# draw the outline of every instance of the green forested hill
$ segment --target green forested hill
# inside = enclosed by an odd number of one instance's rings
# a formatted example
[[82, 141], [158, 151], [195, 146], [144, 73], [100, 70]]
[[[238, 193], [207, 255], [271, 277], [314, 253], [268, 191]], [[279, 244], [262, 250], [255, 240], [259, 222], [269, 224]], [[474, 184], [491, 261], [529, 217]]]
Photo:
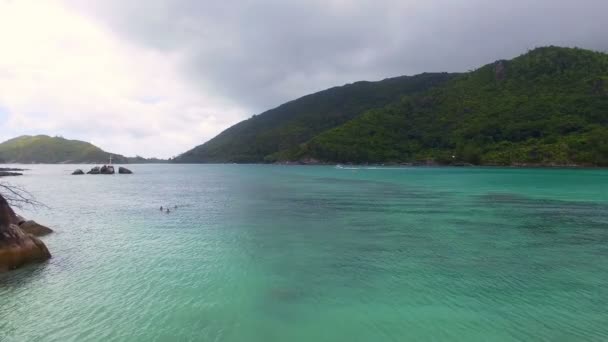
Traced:
[[381, 107], [400, 98], [403, 94], [413, 94], [427, 90], [432, 87], [443, 83], [453, 76], [445, 73], [427, 74], [410, 77], [404, 76], [376, 82], [361, 82], [333, 88], [297, 99], [232, 126], [213, 139], [177, 157], [174, 162], [261, 162], [277, 157], [272, 155], [280, 151], [296, 148], [322, 132], [342, 124], [358, 116], [369, 109]]
[[8, 140], [0, 144], [0, 162], [9, 163], [102, 163], [107, 162], [110, 154], [116, 163], [128, 163], [135, 158], [130, 158], [120, 155], [106, 152], [95, 146], [87, 142], [75, 140], [70, 140], [59, 137], [52, 137], [44, 135], [39, 135], [35, 136], [22, 136]]
[[432, 161], [442, 163], [465, 162], [476, 164], [510, 165], [517, 164], [549, 164], [608, 165], [608, 54], [578, 49], [547, 47], [537, 49], [509, 61], [499, 61], [458, 77], [442, 86], [421, 94], [403, 97], [398, 101], [379, 109], [371, 110], [347, 123], [320, 134], [295, 150], [283, 155], [284, 160], [311, 157], [324, 161], [364, 163]]
[[228, 129], [210, 141], [179, 156], [175, 162], [260, 162], [316, 160], [321, 162], [360, 163], [409, 163], [414, 162], [447, 164], [464, 163], [492, 165], [608, 165], [608, 54], [575, 48], [542, 47], [510, 60], [501, 60], [464, 74], [428, 74], [390, 79], [379, 82], [360, 82], [306, 96], [244, 121]]

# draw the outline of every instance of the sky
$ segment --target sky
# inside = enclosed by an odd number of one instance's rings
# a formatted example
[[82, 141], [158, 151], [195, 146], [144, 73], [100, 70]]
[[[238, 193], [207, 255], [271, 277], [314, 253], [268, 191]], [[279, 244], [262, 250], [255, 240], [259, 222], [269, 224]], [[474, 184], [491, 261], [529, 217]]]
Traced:
[[107, 151], [133, 156], [170, 158], [206, 141], [237, 122], [309, 93], [360, 80], [378, 80], [388, 77], [438, 71], [460, 72], [470, 70], [499, 59], [514, 57], [536, 47], [549, 45], [574, 46], [608, 52], [607, 23], [608, 1], [604, 0], [312, 0], [230, 0], [218, 1], [196, 0], [0, 0], [0, 141], [24, 134], [45, 134], [89, 141]]

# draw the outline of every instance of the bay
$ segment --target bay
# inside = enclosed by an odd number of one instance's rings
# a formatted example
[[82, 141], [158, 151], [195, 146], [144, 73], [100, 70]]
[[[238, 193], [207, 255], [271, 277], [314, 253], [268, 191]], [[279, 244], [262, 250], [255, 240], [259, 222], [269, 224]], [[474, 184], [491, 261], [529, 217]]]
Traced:
[[[608, 341], [608, 171], [604, 169], [434, 168], [399, 168], [251, 165], [130, 165], [135, 175], [69, 175], [78, 165], [28, 165], [26, 175], [4, 180], [24, 187], [50, 208], [27, 209], [23, 214], [57, 230], [43, 239], [54, 256], [49, 262], [0, 275], [0, 341], [513, 341]], [[173, 208], [171, 214], [159, 211], [160, 205]]]

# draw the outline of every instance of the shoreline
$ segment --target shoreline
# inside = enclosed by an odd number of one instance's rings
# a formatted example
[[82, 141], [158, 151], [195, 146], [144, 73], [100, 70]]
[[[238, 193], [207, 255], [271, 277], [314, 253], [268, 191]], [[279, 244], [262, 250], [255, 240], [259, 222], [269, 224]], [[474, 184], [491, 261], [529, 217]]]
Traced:
[[[536, 169], [608, 169], [608, 166], [583, 165], [569, 164], [516, 164], [508, 165], [486, 164], [469, 164], [465, 165], [445, 164], [404, 163], [402, 164], [363, 164], [341, 163], [271, 163], [268, 165], [297, 166], [339, 166], [356, 167], [388, 167], [419, 168], [500, 168], [509, 169], [507, 168]], [[241, 165], [267, 165], [269, 164], [257, 163], [252, 163], [248, 164], [244, 163]]]
[[[498, 168], [520, 168], [531, 169], [535, 168], [544, 169], [608, 169], [608, 166], [604, 166], [579, 164], [545, 164], [523, 163], [517, 163], [508, 165], [494, 164], [479, 164], [461, 163], [447, 164], [424, 162], [400, 163], [365, 163], [361, 164], [355, 163], [323, 162], [317, 161], [313, 162], [305, 161], [287, 161], [285, 162], [275, 162], [271, 163], [257, 162], [245, 162], [241, 163], [231, 162], [187, 162], [181, 163], [177, 162], [161, 163], [132, 163], [124, 165], [266, 165], [289, 166], [334, 166], [363, 167], [401, 167], [405, 168], [410, 167], [430, 168], [437, 167], [464, 168], [479, 168], [483, 167]], [[76, 163], [72, 164], [58, 163], [0, 163], [0, 165], [96, 165], [88, 163]], [[0, 167], [0, 177], [2, 172], [27, 171], [31, 169], [15, 168], [11, 167], [5, 168]]]

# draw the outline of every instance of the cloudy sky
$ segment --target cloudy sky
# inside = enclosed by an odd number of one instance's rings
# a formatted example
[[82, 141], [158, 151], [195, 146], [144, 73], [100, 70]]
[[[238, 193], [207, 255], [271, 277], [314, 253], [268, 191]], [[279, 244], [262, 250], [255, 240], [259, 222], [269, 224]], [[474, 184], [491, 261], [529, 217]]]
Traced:
[[537, 46], [550, 45], [576, 46], [608, 52], [608, 0], [326, 0], [223, 0], [0, 0], [0, 140], [23, 134], [49, 134], [90, 141], [106, 150], [122, 154], [165, 157], [176, 155], [207, 140], [238, 121], [307, 93], [358, 80], [376, 80], [393, 76], [431, 71], [466, 71], [501, 58], [511, 58]]

